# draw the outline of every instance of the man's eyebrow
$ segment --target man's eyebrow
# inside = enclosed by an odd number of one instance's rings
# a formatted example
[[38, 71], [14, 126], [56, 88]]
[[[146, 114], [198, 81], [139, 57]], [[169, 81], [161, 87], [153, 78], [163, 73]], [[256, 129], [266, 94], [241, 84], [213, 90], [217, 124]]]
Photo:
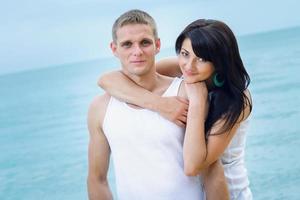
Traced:
[[152, 39], [148, 38], [143, 38], [141, 41], [145, 40], [153, 42], [152, 41]]
[[127, 43], [132, 41], [128, 40], [123, 40], [125, 41], [120, 41], [120, 45], [121, 44]]

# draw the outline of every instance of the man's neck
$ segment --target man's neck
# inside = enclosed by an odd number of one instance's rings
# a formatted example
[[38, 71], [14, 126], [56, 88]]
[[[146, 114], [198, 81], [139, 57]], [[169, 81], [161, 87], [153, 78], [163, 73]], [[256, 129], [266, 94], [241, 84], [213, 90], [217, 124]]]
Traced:
[[142, 76], [130, 74], [131, 73], [122, 72], [129, 77], [134, 83], [147, 90], [158, 95], [162, 95], [169, 86], [173, 79], [172, 77], [168, 77], [157, 73], [154, 67], [153, 71], [150, 71], [146, 74]]
[[129, 74], [126, 74], [131, 80], [141, 87], [149, 91], [154, 92], [157, 88], [159, 86], [158, 81], [159, 83], [159, 75], [154, 71], [155, 72], [150, 72], [146, 74], [141, 76]]
[[160, 75], [156, 73], [155, 67], [143, 75], [138, 75], [132, 74], [128, 72], [123, 70], [123, 73], [129, 78], [136, 84], [145, 89], [152, 92], [156, 90], [157, 87], [159, 87], [159, 83], [158, 83], [160, 79], [159, 80]]

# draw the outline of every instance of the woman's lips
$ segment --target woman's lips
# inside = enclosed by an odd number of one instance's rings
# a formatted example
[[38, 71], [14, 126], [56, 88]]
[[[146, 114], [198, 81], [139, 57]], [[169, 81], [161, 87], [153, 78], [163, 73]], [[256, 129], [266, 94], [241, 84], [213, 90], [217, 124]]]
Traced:
[[188, 76], [191, 76], [197, 74], [195, 72], [191, 71], [186, 71], [185, 69], [184, 73]]

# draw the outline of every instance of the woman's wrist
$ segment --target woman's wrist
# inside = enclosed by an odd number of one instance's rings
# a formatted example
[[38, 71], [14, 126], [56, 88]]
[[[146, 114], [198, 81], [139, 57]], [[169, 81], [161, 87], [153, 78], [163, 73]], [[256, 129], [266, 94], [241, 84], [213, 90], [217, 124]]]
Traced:
[[205, 102], [199, 101], [199, 100], [197, 101], [190, 101], [189, 104], [189, 113], [187, 113], [191, 116], [189, 117], [193, 117], [200, 118], [202, 115], [204, 118], [205, 110], [205, 106], [206, 106]]
[[194, 99], [190, 98], [189, 101], [189, 108], [193, 108], [192, 107], [196, 108], [200, 107], [200, 109], [204, 108], [206, 106], [206, 102], [205, 99], [199, 99], [201, 98]]

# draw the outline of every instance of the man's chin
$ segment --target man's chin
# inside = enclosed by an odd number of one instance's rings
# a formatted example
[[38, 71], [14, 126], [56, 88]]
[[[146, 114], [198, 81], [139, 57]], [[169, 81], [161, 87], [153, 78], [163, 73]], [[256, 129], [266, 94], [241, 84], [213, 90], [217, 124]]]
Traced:
[[148, 73], [144, 70], [140, 69], [135, 69], [137, 70], [131, 70], [133, 71], [129, 72], [130, 75], [137, 76], [142, 76]]

